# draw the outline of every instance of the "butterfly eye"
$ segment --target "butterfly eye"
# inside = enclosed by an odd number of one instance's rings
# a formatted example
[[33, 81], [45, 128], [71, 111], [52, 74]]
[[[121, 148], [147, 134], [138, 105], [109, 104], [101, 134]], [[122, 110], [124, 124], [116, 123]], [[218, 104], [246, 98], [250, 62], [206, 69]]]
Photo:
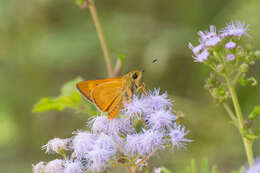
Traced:
[[135, 72], [132, 76], [133, 79], [137, 79], [138, 76]]

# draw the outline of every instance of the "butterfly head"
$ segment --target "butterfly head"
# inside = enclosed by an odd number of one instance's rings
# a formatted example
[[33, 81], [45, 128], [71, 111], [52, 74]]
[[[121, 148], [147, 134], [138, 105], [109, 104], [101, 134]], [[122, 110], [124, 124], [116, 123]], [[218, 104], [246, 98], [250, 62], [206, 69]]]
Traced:
[[135, 71], [132, 71], [125, 75], [124, 78], [128, 80], [126, 81], [131, 81], [131, 83], [135, 83], [137, 87], [138, 86], [139, 86], [140, 81], [142, 77], [142, 72], [137, 70], [133, 70]]

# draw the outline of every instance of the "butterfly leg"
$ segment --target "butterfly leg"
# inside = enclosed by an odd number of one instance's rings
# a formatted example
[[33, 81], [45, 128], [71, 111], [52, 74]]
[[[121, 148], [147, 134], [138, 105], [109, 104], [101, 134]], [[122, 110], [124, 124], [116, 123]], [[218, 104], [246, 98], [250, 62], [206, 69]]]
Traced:
[[147, 94], [145, 83], [142, 83], [137, 89], [137, 93], [140, 89], [146, 96], [148, 96], [148, 92]]

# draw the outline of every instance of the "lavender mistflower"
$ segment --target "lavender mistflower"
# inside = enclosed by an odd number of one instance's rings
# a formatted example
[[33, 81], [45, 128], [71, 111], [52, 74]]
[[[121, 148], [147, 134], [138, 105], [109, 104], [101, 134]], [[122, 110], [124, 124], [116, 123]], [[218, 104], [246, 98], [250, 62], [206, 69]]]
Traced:
[[61, 149], [62, 150], [69, 150], [69, 145], [70, 139], [65, 139], [55, 138], [51, 140], [45, 145], [43, 146], [42, 147], [43, 150], [46, 149], [46, 153], [53, 153], [51, 152], [59, 153]]
[[176, 147], [177, 149], [185, 147], [187, 142], [192, 142], [192, 140], [188, 139], [185, 138], [185, 136], [190, 132], [188, 131], [185, 132], [185, 127], [180, 125], [175, 125], [175, 128], [171, 130], [169, 136], [170, 134], [171, 141], [173, 145], [173, 147]]
[[103, 133], [101, 132], [106, 133], [107, 133], [108, 129], [108, 125], [109, 121], [107, 117], [108, 116], [101, 115], [103, 116], [100, 116], [92, 117], [88, 123], [87, 121], [87, 125], [89, 126], [93, 126], [92, 127], [91, 129], [94, 134]]
[[236, 36], [240, 38], [243, 35], [245, 35], [249, 37], [251, 36], [247, 33], [248, 28], [249, 30], [249, 25], [245, 25], [245, 22], [236, 21], [236, 25], [232, 20], [232, 22], [225, 27], [225, 28], [220, 31], [221, 35], [221, 37], [225, 37], [232, 36]]
[[144, 132], [140, 134], [128, 135], [126, 140], [126, 144], [125, 148], [128, 153], [133, 156], [134, 156], [137, 154], [140, 156], [146, 156], [153, 153], [154, 152], [158, 149], [162, 149], [163, 147], [163, 139], [162, 141], [163, 136], [164, 135], [156, 131], [150, 130], [144, 130]]
[[108, 163], [107, 162], [113, 157], [115, 153], [112, 151], [107, 150], [97, 147], [95, 149], [90, 151], [86, 154], [87, 162], [87, 168], [92, 172], [99, 172], [103, 170], [107, 167], [108, 167]]
[[167, 110], [168, 109], [170, 110], [172, 106], [172, 102], [169, 98], [168, 100], [168, 96], [167, 92], [164, 92], [164, 93], [160, 95], [160, 89], [154, 89], [154, 91], [149, 90], [148, 92], [148, 96], [143, 96], [143, 98], [144, 106], [145, 106], [143, 110], [145, 114], [148, 114], [153, 112], [154, 111], [158, 110], [163, 109]]
[[77, 157], [81, 157], [88, 152], [94, 148], [95, 140], [96, 140], [96, 136], [88, 132], [78, 132], [76, 136], [74, 138], [72, 144], [73, 142], [73, 147]]
[[188, 46], [192, 51], [195, 55], [197, 55], [204, 49], [204, 45], [202, 44], [200, 44], [194, 47], [190, 42], [188, 45]]
[[260, 173], [260, 158], [256, 158], [252, 167], [246, 170], [245, 173]]
[[145, 102], [144, 104], [143, 99], [138, 97], [139, 96], [134, 95], [132, 101], [130, 103], [126, 103], [124, 107], [124, 113], [130, 117], [128, 118], [131, 118], [135, 116], [139, 119], [141, 119], [141, 115], [143, 112], [144, 106], [145, 108]]
[[69, 162], [65, 163], [65, 168], [64, 173], [81, 173], [82, 171], [82, 166], [80, 162], [78, 161], [74, 161], [76, 162]]
[[197, 56], [193, 57], [195, 60], [195, 62], [202, 62], [207, 60], [210, 55], [210, 53], [206, 50], [205, 50]]
[[229, 49], [233, 49], [236, 48], [236, 43], [232, 41], [229, 41], [229, 42], [225, 44], [225, 48]]
[[209, 31], [204, 31], [206, 32], [199, 31], [198, 34], [200, 37], [200, 43], [206, 46], [206, 47], [210, 47], [215, 46], [221, 41], [221, 38], [217, 35], [216, 30], [216, 28], [213, 24], [212, 26], [211, 24], [210, 29]]
[[46, 163], [42, 161], [36, 164], [37, 165], [32, 165], [33, 167], [33, 173], [44, 173], [44, 170]]
[[51, 161], [45, 166], [44, 173], [63, 173], [64, 169], [64, 161], [59, 159], [58, 159]]
[[106, 117], [108, 116], [98, 116], [93, 118], [88, 122], [88, 125], [91, 126], [93, 127], [91, 129], [94, 134], [103, 133], [112, 135], [118, 135], [121, 133], [125, 134], [134, 133], [135, 131], [134, 127], [131, 125], [131, 121], [126, 119], [126, 120], [122, 118], [114, 118], [110, 120]]
[[110, 151], [112, 153], [116, 153], [116, 149], [118, 148], [117, 144], [115, 143], [112, 137], [107, 135], [103, 133], [99, 135], [95, 143], [95, 147], [94, 150], [97, 147]]
[[235, 60], [235, 55], [233, 54], [228, 54], [227, 53], [226, 58], [228, 61], [232, 61]]
[[165, 128], [170, 129], [173, 124], [173, 120], [174, 122], [177, 118], [176, 116], [171, 113], [171, 111], [161, 110], [160, 110], [146, 116], [145, 118], [147, 125], [151, 128], [155, 130], [163, 129]]

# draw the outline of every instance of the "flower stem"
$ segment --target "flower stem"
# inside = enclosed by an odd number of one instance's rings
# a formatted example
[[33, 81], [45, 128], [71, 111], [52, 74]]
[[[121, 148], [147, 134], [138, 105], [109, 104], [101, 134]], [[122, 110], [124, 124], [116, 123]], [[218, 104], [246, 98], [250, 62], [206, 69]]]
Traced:
[[252, 141], [248, 140], [244, 135], [243, 120], [242, 112], [240, 107], [236, 92], [234, 87], [232, 83], [229, 78], [225, 74], [225, 79], [227, 83], [228, 88], [230, 92], [232, 99], [236, 114], [237, 118], [237, 122], [234, 122], [238, 124], [238, 128], [240, 133], [243, 140], [244, 145], [246, 152], [248, 161], [250, 168], [253, 164], [253, 156], [252, 145]]
[[97, 31], [101, 46], [105, 60], [109, 77], [111, 77], [113, 76], [113, 72], [111, 63], [109, 54], [105, 40], [103, 33], [102, 28], [100, 24], [99, 19], [98, 17], [96, 8], [93, 0], [88, 0], [88, 4], [89, 8], [91, 14]]

